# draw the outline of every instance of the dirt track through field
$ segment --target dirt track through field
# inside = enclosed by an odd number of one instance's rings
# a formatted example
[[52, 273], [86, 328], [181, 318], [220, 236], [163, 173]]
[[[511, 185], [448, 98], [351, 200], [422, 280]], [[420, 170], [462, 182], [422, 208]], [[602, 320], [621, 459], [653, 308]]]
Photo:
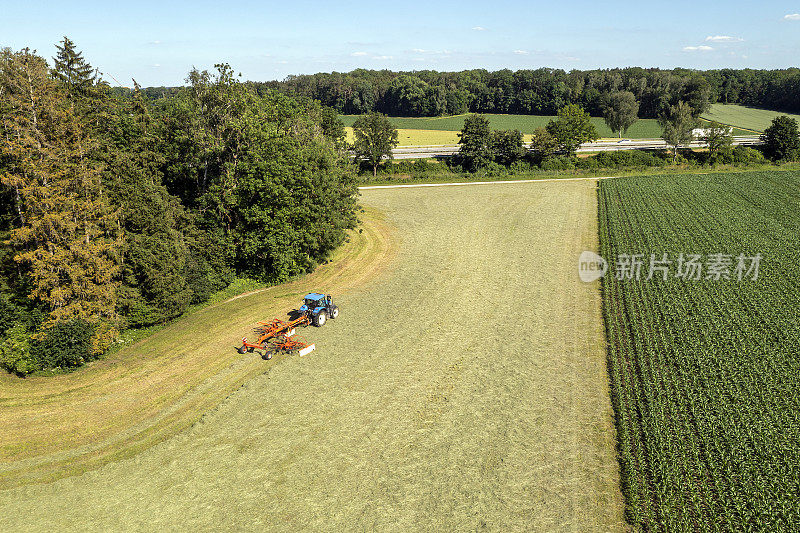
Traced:
[[[619, 490], [598, 286], [578, 281], [576, 263], [581, 250], [597, 248], [595, 182], [571, 182], [363, 191], [363, 204], [382, 210], [403, 238], [396, 257], [385, 274], [340, 299], [342, 314], [323, 328], [301, 331], [319, 347], [308, 357], [287, 359], [250, 381], [190, 429], [138, 455], [76, 477], [0, 492], [4, 528], [12, 530], [129, 529], [468, 531], [598, 531], [621, 530], [623, 503]], [[236, 301], [244, 304], [263, 295], [251, 295]]]

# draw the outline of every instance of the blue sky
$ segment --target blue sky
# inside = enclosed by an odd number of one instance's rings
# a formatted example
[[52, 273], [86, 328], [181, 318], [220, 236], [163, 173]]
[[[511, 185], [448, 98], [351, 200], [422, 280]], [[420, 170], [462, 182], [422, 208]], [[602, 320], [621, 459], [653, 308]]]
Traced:
[[800, 1], [655, 2], [581, 1], [463, 1], [345, 2], [289, 2], [197, 1], [81, 2], [45, 3], [0, 1], [0, 46], [16, 49], [29, 46], [50, 59], [55, 53], [54, 43], [67, 34], [95, 67], [99, 67], [109, 82], [130, 86], [133, 77], [142, 85], [181, 85], [190, 67], [209, 68], [224, 60], [250, 80], [284, 79], [285, 75], [366, 68], [402, 70], [511, 69], [549, 67], [576, 69], [634, 66], [708, 68], [783, 68], [797, 65], [800, 48]]

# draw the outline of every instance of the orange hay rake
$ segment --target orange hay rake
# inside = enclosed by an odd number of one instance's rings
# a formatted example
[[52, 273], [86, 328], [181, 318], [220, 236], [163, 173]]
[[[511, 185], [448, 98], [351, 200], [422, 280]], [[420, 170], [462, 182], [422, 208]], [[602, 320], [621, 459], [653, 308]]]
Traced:
[[247, 351], [251, 352], [255, 349], [261, 349], [265, 351], [262, 357], [271, 360], [273, 353], [282, 352], [297, 354], [303, 356], [309, 353], [315, 349], [315, 344], [309, 344], [301, 337], [295, 335], [295, 328], [311, 325], [310, 319], [304, 315], [288, 322], [277, 319], [267, 322], [260, 322], [255, 331], [260, 337], [253, 343], [248, 342], [246, 337], [242, 339], [243, 344], [238, 350], [242, 355]]

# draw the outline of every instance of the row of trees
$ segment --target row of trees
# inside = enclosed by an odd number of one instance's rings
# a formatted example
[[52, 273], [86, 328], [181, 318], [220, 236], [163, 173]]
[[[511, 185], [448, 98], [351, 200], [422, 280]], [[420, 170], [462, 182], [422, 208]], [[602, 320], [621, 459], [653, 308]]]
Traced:
[[553, 115], [566, 104], [577, 104], [594, 116], [600, 116], [605, 104], [604, 95], [623, 91], [630, 92], [639, 104], [639, 117], [656, 119], [681, 100], [702, 112], [713, 102], [735, 103], [791, 112], [800, 112], [800, 69], [771, 70], [731, 69], [700, 71], [684, 69], [661, 70], [633, 68], [565, 72], [558, 69], [545, 69], [512, 71], [507, 69], [491, 72], [481, 69], [452, 72], [423, 71], [401, 72], [358, 69], [348, 73], [321, 73], [310, 75], [290, 76], [282, 82], [255, 83], [259, 90], [275, 89], [315, 99], [343, 114], [362, 114], [376, 111], [395, 116], [433, 116], [471, 112]]
[[[659, 118], [659, 122], [663, 129], [662, 137], [668, 145], [672, 147], [673, 160], [677, 159], [679, 147], [688, 145], [694, 140], [700, 140], [706, 145], [712, 163], [720, 158], [726, 158], [732, 147], [733, 138], [730, 127], [714, 121], [701, 125], [690, 107], [684, 102], [672, 107]], [[784, 115], [775, 118], [762, 136], [764, 155], [773, 161], [779, 162], [800, 159], [800, 134], [796, 120]], [[694, 135], [699, 126], [700, 135]]]
[[[492, 163], [508, 166], [526, 157], [528, 151], [524, 145], [523, 134], [518, 130], [492, 130], [488, 119], [484, 115], [472, 114], [466, 118], [459, 136], [460, 149], [453, 161], [465, 171], [474, 172]], [[532, 146], [533, 151], [545, 156], [560, 152], [572, 155], [582, 143], [597, 139], [598, 135], [589, 115], [577, 105], [569, 105], [559, 110], [557, 118], [549, 122], [545, 128], [540, 128], [534, 135]], [[377, 176], [377, 169], [384, 161], [392, 159], [392, 149], [398, 145], [398, 131], [385, 115], [373, 112], [358, 118], [353, 125], [355, 142], [352, 147], [356, 161], [362, 161], [372, 168], [373, 176]]]
[[356, 183], [344, 142], [344, 129], [334, 112], [309, 99], [273, 92], [259, 94], [252, 85], [240, 83], [228, 64], [217, 65], [214, 72], [191, 70], [185, 86], [166, 99], [144, 98], [138, 87], [122, 93], [112, 91], [67, 37], [60, 44], [51, 69], [46, 60], [29, 49], [0, 51], [0, 366], [22, 375], [43, 367], [71, 367], [103, 352], [122, 329], [160, 323], [175, 317], [241, 275], [275, 283], [312, 269], [344, 241], [346, 230], [356, 225]]
[[[450, 161], [467, 172], [474, 172], [494, 164], [508, 167], [529, 156], [537, 164], [554, 155], [572, 157], [581, 144], [596, 140], [599, 136], [588, 113], [577, 105], [571, 104], [560, 109], [555, 119], [533, 133], [529, 151], [524, 145], [522, 133], [518, 130], [492, 130], [488, 119], [484, 115], [472, 114], [465, 118], [464, 126], [459, 134], [459, 153]], [[694, 140], [702, 140], [708, 149], [707, 163], [734, 161], [731, 127], [713, 121], [700, 128], [701, 134], [696, 133], [699, 123], [692, 108], [681, 100], [659, 117], [663, 138], [672, 151], [673, 163], [677, 161], [679, 148], [687, 146]], [[381, 163], [392, 158], [392, 149], [397, 146], [398, 132], [386, 116], [374, 112], [360, 117], [354, 123], [355, 142], [352, 148], [357, 161], [364, 161], [372, 168], [374, 177]], [[765, 155], [774, 161], [797, 160], [800, 156], [800, 137], [797, 121], [784, 115], [775, 118], [763, 136]], [[612, 131], [623, 132], [636, 120], [636, 101], [630, 98], [631, 94], [622, 92], [610, 97], [605, 119]]]
[[[490, 130], [489, 120], [484, 116], [475, 114], [466, 118], [463, 129], [459, 134], [460, 150], [456, 160], [466, 171], [473, 171], [486, 166], [491, 162], [507, 166], [525, 157], [528, 152], [524, 146], [522, 133], [517, 130]], [[599, 137], [589, 115], [577, 105], [571, 104], [559, 109], [557, 118], [549, 122], [545, 128], [540, 128], [534, 133], [531, 148], [540, 158], [559, 152], [572, 156], [582, 143], [594, 141]]]

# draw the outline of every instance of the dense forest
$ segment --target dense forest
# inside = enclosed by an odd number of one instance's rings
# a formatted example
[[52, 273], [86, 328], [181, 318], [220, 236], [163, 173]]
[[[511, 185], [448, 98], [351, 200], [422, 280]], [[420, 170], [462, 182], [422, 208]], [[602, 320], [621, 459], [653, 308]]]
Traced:
[[[393, 116], [435, 116], [468, 112], [555, 115], [559, 109], [568, 104], [577, 104], [595, 116], [601, 116], [602, 95], [617, 91], [631, 91], [640, 105], [639, 118], [657, 118], [669, 107], [682, 100], [690, 104], [693, 109], [705, 110], [711, 102], [733, 103], [793, 113], [800, 113], [800, 69], [773, 70], [731, 69], [700, 71], [684, 69], [661, 70], [634, 68], [579, 71], [542, 68], [537, 70], [502, 70], [491, 72], [481, 69], [452, 72], [423, 71], [407, 72], [380, 71], [359, 69], [348, 73], [321, 73], [310, 75], [289, 76], [285, 81], [254, 83], [258, 90], [277, 89], [285, 93], [315, 99], [343, 114], [361, 114], [375, 110]], [[151, 89], [150, 95], [157, 96], [169, 93], [165, 88]]]
[[32, 50], [0, 50], [0, 367], [22, 375], [41, 369], [74, 367], [106, 351], [121, 330], [166, 322], [230, 283], [237, 275], [275, 283], [313, 269], [346, 239], [346, 230], [356, 225], [356, 178], [344, 147], [344, 130], [333, 111], [306, 97], [261, 90], [239, 82], [228, 64], [217, 65], [214, 72], [191, 70], [185, 87], [170, 90], [171, 98], [148, 98], [135, 83], [133, 91], [112, 91], [68, 38], [58, 45], [52, 64]]

